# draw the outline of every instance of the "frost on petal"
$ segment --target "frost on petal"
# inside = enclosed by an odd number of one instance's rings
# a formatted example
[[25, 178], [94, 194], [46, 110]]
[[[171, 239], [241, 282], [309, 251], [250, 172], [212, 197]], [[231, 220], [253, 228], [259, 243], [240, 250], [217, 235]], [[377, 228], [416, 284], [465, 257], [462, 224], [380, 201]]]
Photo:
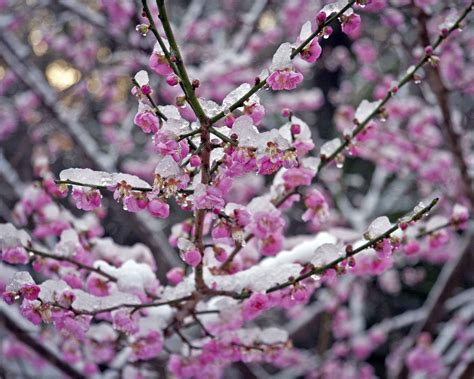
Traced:
[[377, 218], [369, 225], [368, 229], [368, 233], [370, 237], [372, 239], [386, 232], [392, 226], [389, 219], [385, 216], [382, 216]]
[[378, 101], [370, 102], [366, 100], [363, 100], [356, 110], [354, 118], [360, 123], [364, 122], [377, 108], [381, 102], [380, 100]]
[[180, 175], [182, 171], [177, 162], [169, 155], [168, 155], [161, 158], [155, 169], [155, 174], [159, 175], [163, 178], [173, 177], [176, 176]]
[[267, 143], [271, 142], [277, 145], [280, 150], [285, 150], [289, 148], [290, 144], [288, 140], [282, 136], [280, 132], [275, 129], [270, 130], [270, 131], [262, 133], [258, 136], [257, 143], [259, 151], [264, 151], [267, 147]]
[[222, 111], [221, 106], [220, 106], [215, 102], [211, 100], [208, 100], [200, 98], [199, 101], [205, 113], [210, 117], [212, 117], [216, 115]]
[[304, 23], [301, 29], [300, 35], [299, 38], [302, 41], [304, 41], [311, 35], [312, 31], [311, 23], [310, 21], [306, 21], [308, 22]]
[[[337, 13], [341, 11], [348, 3], [348, 1], [346, 0], [339, 0], [335, 2], [328, 4], [322, 8], [320, 12], [324, 12], [327, 16], [331, 15], [333, 13]], [[344, 15], [349, 15], [353, 13], [353, 12], [352, 8], [350, 8], [346, 11], [345, 11]]]
[[13, 292], [19, 292], [22, 287], [27, 284], [35, 284], [34, 280], [33, 279], [29, 273], [25, 271], [20, 271], [22, 272], [16, 272], [11, 279], [9, 283], [6, 287], [6, 291]]
[[22, 230], [18, 230], [11, 222], [6, 224], [0, 224], [0, 250], [10, 248], [12, 247], [25, 246], [30, 242], [30, 238], [28, 234]]
[[151, 190], [151, 186], [146, 182], [138, 177], [137, 176], [123, 173], [109, 173], [101, 171], [95, 171], [90, 169], [74, 168], [70, 168], [60, 172], [59, 176], [61, 181], [72, 181], [93, 186], [107, 186], [114, 185], [122, 181], [126, 182], [133, 187], [147, 188]]
[[252, 124], [252, 120], [250, 116], [241, 116], [235, 121], [232, 129], [233, 133], [237, 134], [239, 142], [239, 146], [244, 147], [252, 147], [257, 148], [258, 144], [259, 133], [256, 127]]
[[180, 120], [181, 118], [179, 111], [176, 106], [170, 105], [166, 105], [164, 106], [158, 106], [158, 108], [162, 114], [163, 113], [167, 118], [167, 119], [171, 119]]
[[287, 42], [280, 45], [280, 46], [275, 53], [272, 59], [272, 63], [270, 71], [283, 70], [287, 69], [292, 67], [291, 61], [292, 45]]
[[222, 332], [222, 338], [231, 340], [236, 337], [245, 345], [252, 345], [258, 343], [267, 344], [269, 345], [281, 343], [285, 343], [289, 338], [288, 332], [280, 328], [273, 327], [265, 328], [253, 327], [255, 328], [250, 328], [240, 329], [235, 331], [231, 330]]
[[103, 310], [106, 311], [113, 307], [117, 307], [121, 305], [128, 304], [137, 305], [141, 303], [138, 297], [127, 293], [117, 292], [112, 294], [108, 296], [100, 297], [95, 296], [81, 290], [72, 290], [75, 296], [75, 298], [72, 304], [72, 308], [77, 311], [90, 313], [93, 312], [99, 312]]
[[44, 282], [40, 284], [40, 292], [39, 297], [43, 302], [48, 303], [54, 303], [57, 299], [57, 295], [61, 294], [64, 291], [70, 289], [66, 282], [62, 280], [55, 280], [49, 279], [44, 281]]
[[339, 138], [335, 138], [335, 139], [329, 141], [323, 144], [320, 150], [320, 154], [326, 156], [324, 157], [329, 157], [341, 146], [341, 142]]
[[60, 256], [68, 257], [74, 254], [76, 249], [79, 244], [79, 237], [76, 231], [72, 229], [69, 229], [62, 232], [60, 237], [60, 241], [55, 247], [55, 253]]
[[[158, 42], [156, 42], [153, 49], [154, 52], [159, 54], [163, 54], [164, 52], [162, 48]], [[165, 44], [165, 48], [169, 51], [170, 50], [170, 46], [168, 41], [166, 38], [162, 37], [161, 36], [164, 46]]]
[[443, 23], [440, 24], [438, 28], [441, 32], [444, 29], [448, 29], [448, 30], [452, 27], [453, 27], [456, 22], [458, 17], [459, 17], [455, 12], [451, 12], [446, 18]]
[[156, 264], [151, 251], [147, 246], [141, 243], [137, 243], [131, 246], [125, 246], [116, 244], [109, 236], [108, 238], [94, 239], [92, 249], [99, 259], [114, 263], [118, 267], [128, 260], [133, 260], [139, 263], [145, 263], [151, 266], [154, 271], [156, 268]]
[[296, 137], [297, 140], [310, 140], [311, 138], [311, 131], [307, 123], [300, 119], [294, 116], [293, 116], [291, 122], [288, 122], [283, 125], [279, 130], [280, 134], [287, 140], [290, 142], [292, 141], [291, 126], [292, 124], [296, 124], [300, 126], [300, 131], [298, 135]]
[[144, 70], [140, 70], [142, 71], [137, 72], [134, 77], [135, 80], [138, 84], [141, 88], [141, 86], [149, 84], [149, 78], [148, 73]]
[[338, 248], [335, 244], [329, 243], [325, 243], [316, 249], [312, 258], [311, 262], [314, 266], [319, 267], [326, 265], [337, 259], [341, 258], [345, 255], [340, 248]]
[[426, 205], [422, 202], [420, 202], [416, 205], [418, 206], [415, 206], [413, 211], [415, 214], [421, 212], [425, 207], [426, 209]]
[[132, 260], [128, 260], [118, 268], [114, 267], [103, 261], [96, 261], [94, 265], [95, 267], [112, 276], [118, 279], [117, 282], [117, 286], [120, 291], [129, 292], [139, 291], [144, 292], [148, 289], [150, 289], [157, 283], [157, 279], [149, 265], [144, 263], [138, 263]]
[[[229, 108], [231, 105], [235, 103], [247, 93], [251, 88], [250, 84], [246, 83], [244, 83], [232, 91], [225, 97], [221, 106], [225, 109]], [[249, 98], [248, 102], [251, 103], [259, 103], [259, 99], [257, 95], [254, 94]]]

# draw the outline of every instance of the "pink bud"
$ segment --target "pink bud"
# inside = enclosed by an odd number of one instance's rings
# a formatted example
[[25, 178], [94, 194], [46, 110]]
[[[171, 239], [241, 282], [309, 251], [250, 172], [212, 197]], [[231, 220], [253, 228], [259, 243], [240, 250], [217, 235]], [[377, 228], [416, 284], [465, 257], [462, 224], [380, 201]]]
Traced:
[[201, 164], [201, 160], [199, 156], [197, 155], [193, 155], [192, 157], [191, 155], [190, 163], [192, 167], [199, 167]]
[[284, 117], [290, 117], [290, 116], [292, 113], [291, 109], [287, 108], [283, 108], [281, 112], [281, 115]]
[[192, 249], [187, 251], [186, 251], [183, 256], [184, 261], [188, 264], [193, 267], [196, 267], [201, 261], [201, 255], [198, 249]]
[[321, 24], [325, 22], [327, 17], [326, 13], [321, 11], [322, 12], [319, 12], [316, 18], [316, 19], [319, 25], [320, 24]]
[[175, 74], [171, 73], [173, 74], [168, 75], [166, 79], [167, 84], [171, 86], [176, 86], [178, 83], [178, 78]]
[[145, 95], [149, 95], [153, 92], [152, 91], [151, 87], [147, 84], [146, 84], [141, 87], [142, 94], [143, 93]]
[[229, 114], [224, 118], [224, 122], [227, 127], [232, 128], [233, 125], [235, 121], [235, 116], [233, 114]]
[[3, 292], [2, 297], [5, 302], [9, 305], [13, 304], [15, 300], [15, 293], [10, 291], [5, 291], [7, 292]]
[[301, 133], [301, 128], [299, 124], [292, 124], [291, 127], [291, 132], [293, 135], [297, 135]]
[[166, 276], [168, 280], [171, 284], [175, 285], [181, 282], [184, 276], [184, 270], [181, 268], [176, 267], [174, 268], [173, 268], [167, 272]]

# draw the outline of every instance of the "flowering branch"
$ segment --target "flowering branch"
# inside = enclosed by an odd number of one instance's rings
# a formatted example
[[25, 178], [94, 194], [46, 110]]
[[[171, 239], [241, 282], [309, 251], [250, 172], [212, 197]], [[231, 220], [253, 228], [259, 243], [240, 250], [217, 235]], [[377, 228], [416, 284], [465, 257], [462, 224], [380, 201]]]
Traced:
[[[320, 23], [315, 31], [309, 36], [295, 49], [293, 51], [291, 55], [291, 59], [293, 59], [316, 37], [331, 23], [342, 15], [350, 8], [356, 3], [356, 0], [350, 0], [341, 10], [332, 16], [327, 18], [324, 22]], [[211, 124], [215, 123], [224, 117], [225, 117], [227, 111], [232, 112], [238, 108], [243, 106], [246, 101], [254, 94], [256, 93], [267, 84], [268, 76], [267, 78], [261, 79], [257, 78], [254, 86], [249, 90], [240, 98], [234, 103], [228, 107], [225, 111], [221, 111], [210, 119]]]
[[353, 250], [350, 248], [346, 249], [346, 256], [338, 258], [327, 264], [321, 267], [316, 267], [294, 279], [272, 287], [265, 291], [269, 293], [288, 287], [314, 275], [318, 275], [322, 274], [331, 268], [335, 268], [338, 264], [347, 259], [354, 256], [363, 251], [374, 246], [380, 241], [387, 238], [397, 230], [401, 229], [403, 224], [408, 224], [417, 221], [430, 212], [433, 207], [437, 204], [438, 200], [436, 197], [428, 206], [422, 208], [407, 220], [401, 219], [392, 227], [376, 237], [371, 239], [359, 247]]
[[[375, 108], [354, 130], [351, 135], [346, 137], [340, 146], [329, 156], [322, 159], [318, 167], [318, 171], [316, 175], [318, 175], [321, 169], [324, 167], [337, 157], [343, 150], [349, 146], [351, 142], [357, 135], [363, 131], [371, 120], [380, 113], [384, 106], [398, 91], [401, 88], [413, 79], [417, 71], [430, 60], [431, 54], [426, 53], [423, 57], [414, 67], [410, 68], [405, 76], [394, 86], [391, 89]], [[455, 30], [457, 30], [462, 22], [472, 10], [473, 4], [471, 1], [471, 5], [466, 8], [450, 28], [440, 34], [435, 42], [432, 46], [432, 51], [436, 50], [443, 41]]]
[[[416, 72], [425, 64], [429, 61], [430, 55], [426, 54], [393, 88], [388, 91], [386, 95], [375, 108], [354, 130], [350, 136], [346, 136], [340, 145], [333, 153], [326, 157], [322, 157], [318, 166], [316, 174], [312, 181], [317, 180], [321, 170], [337, 158], [342, 151], [349, 146], [352, 140], [367, 127], [370, 121], [380, 113], [384, 106], [398, 91], [401, 88], [411, 80], [412, 80]], [[472, 5], [467, 7], [450, 28], [440, 35], [432, 47], [434, 51], [452, 32], [458, 28], [460, 24], [472, 10]], [[297, 187], [285, 193], [280, 197], [273, 200], [272, 203], [278, 207], [286, 201], [291, 196], [298, 193], [299, 188]], [[230, 264], [241, 249], [242, 245], [238, 245], [232, 252], [220, 268], [223, 269], [228, 268]], [[253, 238], [253, 234], [249, 234], [244, 241], [248, 242]]]
[[111, 281], [116, 282], [117, 278], [103, 271], [99, 268], [97, 268], [84, 264], [73, 259], [68, 257], [55, 255], [38, 250], [27, 246], [22, 247], [31, 254], [44, 258], [53, 259], [53, 260], [67, 262], [76, 265], [78, 268], [86, 270], [90, 272], [94, 272], [110, 280]]

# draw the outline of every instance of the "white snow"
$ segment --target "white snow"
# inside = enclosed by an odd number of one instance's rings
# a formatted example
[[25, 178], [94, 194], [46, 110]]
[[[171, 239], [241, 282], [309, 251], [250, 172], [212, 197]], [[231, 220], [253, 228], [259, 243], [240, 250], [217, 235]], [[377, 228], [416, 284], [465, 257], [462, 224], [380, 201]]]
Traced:
[[167, 155], [167, 156], [162, 157], [158, 163], [155, 169], [155, 174], [159, 175], [163, 178], [174, 177], [180, 175], [182, 172], [182, 170], [178, 164], [171, 156]]
[[375, 110], [380, 104], [381, 103], [380, 99], [379, 101], [370, 102], [364, 99], [357, 108], [355, 114], [354, 118], [360, 123], [363, 123]]
[[282, 44], [281, 44], [273, 56], [272, 60], [272, 64], [269, 71], [283, 70], [292, 67], [291, 61], [292, 45], [287, 42]]
[[144, 70], [140, 70], [142, 71], [137, 72], [135, 76], [134, 77], [135, 80], [140, 87], [149, 83], [149, 78], [148, 73]]
[[259, 133], [256, 127], [253, 125], [251, 117], [245, 115], [237, 118], [234, 123], [232, 130], [233, 133], [237, 134], [239, 142], [239, 146], [244, 147], [248, 147], [255, 148], [258, 146], [259, 138]]
[[31, 240], [29, 236], [26, 232], [22, 230], [18, 230], [13, 224], [9, 223], [5, 224], [0, 224], [0, 250], [12, 247], [22, 246], [26, 246]]
[[28, 284], [35, 284], [34, 280], [33, 279], [29, 273], [25, 271], [20, 271], [22, 272], [16, 272], [11, 279], [9, 283], [6, 287], [6, 291], [17, 292], [20, 290], [23, 285]]
[[391, 228], [392, 224], [391, 224], [389, 219], [385, 216], [381, 216], [372, 221], [368, 228], [368, 234], [372, 240], [374, 238], [384, 233], [389, 229]]
[[74, 168], [70, 168], [60, 172], [60, 180], [65, 181], [73, 181], [92, 186], [107, 186], [114, 185], [122, 181], [126, 182], [133, 187], [137, 187], [151, 189], [151, 186], [146, 182], [138, 177], [137, 176], [123, 173], [109, 173], [101, 171], [95, 171], [90, 169]]
[[335, 138], [335, 139], [328, 141], [322, 145], [320, 150], [320, 154], [326, 156], [324, 157], [329, 157], [341, 146], [341, 142], [339, 138]]
[[74, 254], [76, 249], [79, 245], [79, 237], [77, 233], [74, 229], [66, 229], [61, 234], [59, 243], [56, 245], [54, 250], [57, 255], [62, 256], [69, 257]]
[[138, 263], [133, 260], [128, 260], [118, 268], [109, 265], [106, 261], [98, 261], [94, 262], [94, 267], [98, 268], [104, 272], [117, 278], [117, 286], [120, 291], [127, 292], [131, 292], [140, 291], [145, 292], [147, 288], [150, 288], [156, 284], [157, 284], [157, 279], [150, 266], [144, 263]]

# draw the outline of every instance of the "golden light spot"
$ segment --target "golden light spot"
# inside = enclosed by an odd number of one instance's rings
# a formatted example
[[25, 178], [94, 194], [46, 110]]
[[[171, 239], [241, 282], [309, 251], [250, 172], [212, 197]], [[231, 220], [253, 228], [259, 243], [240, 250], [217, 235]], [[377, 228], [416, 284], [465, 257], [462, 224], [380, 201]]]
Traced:
[[95, 73], [93, 73], [91, 77], [87, 80], [86, 84], [87, 86], [87, 90], [92, 94], [96, 95], [100, 95], [102, 89], [102, 85], [99, 76]]
[[38, 44], [33, 46], [32, 49], [36, 56], [42, 56], [47, 52], [48, 48], [48, 44], [44, 41], [43, 41]]
[[33, 46], [38, 44], [42, 41], [43, 35], [40, 29], [33, 29], [29, 34], [28, 39], [31, 45]]
[[0, 64], [0, 80], [3, 80], [4, 76], [5, 78], [6, 73], [6, 69], [2, 66]]
[[132, 86], [130, 77], [126, 76], [122, 76], [122, 77], [117, 78], [116, 87], [116, 94], [114, 98], [114, 100], [118, 101], [122, 101], [126, 100], [129, 95]]
[[109, 59], [111, 52], [112, 51], [108, 48], [106, 47], [102, 47], [98, 49], [97, 54], [97, 58], [99, 62], [104, 63]]
[[258, 25], [259, 30], [263, 31], [264, 32], [273, 29], [276, 25], [276, 18], [273, 12], [269, 10], [266, 10], [261, 16], [259, 20]]
[[70, 87], [75, 84], [79, 81], [81, 77], [81, 73], [70, 64], [63, 60], [56, 60], [48, 65], [46, 68], [46, 76], [49, 84], [60, 91], [62, 91]]

